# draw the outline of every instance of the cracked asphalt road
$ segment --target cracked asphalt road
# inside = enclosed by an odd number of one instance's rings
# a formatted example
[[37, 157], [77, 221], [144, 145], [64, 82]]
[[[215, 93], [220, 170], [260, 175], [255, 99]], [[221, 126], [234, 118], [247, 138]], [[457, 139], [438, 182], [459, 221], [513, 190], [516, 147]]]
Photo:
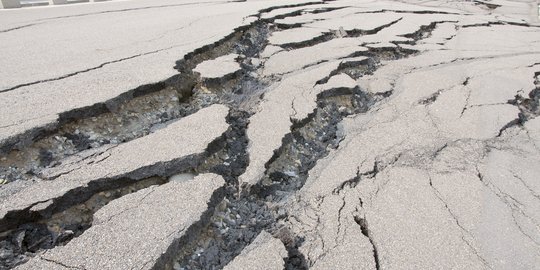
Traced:
[[454, 269], [540, 269], [540, 26], [537, 1], [456, 1], [280, 0], [236, 1], [134, 0], [0, 11], [0, 62], [5, 68], [0, 71], [0, 269]]

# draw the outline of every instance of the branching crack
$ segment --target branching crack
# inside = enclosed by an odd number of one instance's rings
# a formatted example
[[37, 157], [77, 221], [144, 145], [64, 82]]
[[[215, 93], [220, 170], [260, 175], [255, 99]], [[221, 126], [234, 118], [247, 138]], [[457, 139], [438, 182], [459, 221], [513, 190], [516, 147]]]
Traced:
[[491, 269], [492, 268], [487, 261], [487, 260], [482, 257], [474, 247], [470, 241], [465, 238], [470, 238], [474, 239], [474, 236], [460, 223], [458, 218], [449, 207], [447, 202], [443, 198], [438, 189], [433, 185], [432, 177], [428, 172], [429, 183], [432, 190], [434, 194], [437, 198], [443, 205], [449, 214], [456, 224], [460, 229], [462, 233], [462, 237], [461, 238], [464, 242], [471, 250], [480, 260], [484, 265]]
[[512, 217], [515, 225], [521, 233], [524, 236], [528, 239], [533, 243], [540, 246], [540, 243], [536, 241], [536, 240], [523, 230], [522, 226], [518, 223], [514, 214], [518, 213], [530, 220], [534, 220], [526, 214], [522, 209], [522, 204], [517, 200], [510, 195], [504, 192], [497, 187], [488, 180], [486, 178], [481, 172], [477, 165], [476, 167], [477, 177], [484, 185], [487, 188], [502, 202], [508, 207], [511, 212]]
[[518, 179], [527, 190], [529, 190], [530, 193], [539, 200], [540, 200], [540, 195], [535, 192], [529, 185], [526, 181], [515, 172], [511, 170], [510, 171], [514, 178]]

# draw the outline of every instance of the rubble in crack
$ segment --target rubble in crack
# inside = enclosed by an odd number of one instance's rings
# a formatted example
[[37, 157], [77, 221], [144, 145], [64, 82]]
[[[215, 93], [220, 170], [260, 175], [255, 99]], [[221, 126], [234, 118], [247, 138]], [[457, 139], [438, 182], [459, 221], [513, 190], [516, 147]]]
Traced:
[[[476, 269], [507, 268], [528, 269], [540, 263], [540, 202], [537, 165], [540, 160], [539, 82], [540, 52], [535, 46], [540, 40], [540, 27], [529, 19], [529, 3], [493, 1], [378, 2], [337, 0], [329, 1], [230, 2], [218, 5], [222, 9], [268, 5], [251, 15], [242, 17], [242, 25], [218, 41], [203, 44], [175, 63], [176, 74], [154, 85], [138, 88], [107, 103], [74, 112], [66, 112], [59, 125], [28, 140], [2, 146], [4, 154], [0, 162], [0, 178], [5, 179], [0, 220], [2, 267], [112, 269], [124, 266], [180, 270], [265, 267], [279, 269], [318, 269], [455, 268]], [[221, 17], [209, 18], [218, 28]], [[209, 12], [219, 8], [208, 4]], [[123, 255], [132, 252], [136, 258]]]
[[[0, 227], [9, 239], [2, 241], [2, 247], [10, 257], [45, 248], [50, 248], [67, 241], [58, 241], [57, 237], [62, 237], [68, 240], [75, 234], [81, 234], [92, 223], [92, 215], [104, 205], [117, 197], [157, 184], [162, 184], [167, 181], [161, 178], [189, 170], [201, 164], [203, 159], [214, 151], [211, 146], [214, 141], [219, 140], [228, 127], [225, 118], [228, 113], [228, 108], [222, 105], [214, 105], [182, 119], [157, 132], [110, 149], [95, 157], [65, 166], [54, 180], [37, 182], [3, 201], [2, 206]], [[213, 116], [210, 127], [205, 127], [201, 120]], [[143, 158], [138, 155], [142, 152], [147, 153]], [[18, 260], [12, 260], [13, 265], [21, 262]]]
[[[382, 49], [372, 53], [368, 61], [344, 61], [346, 65], [333, 65], [326, 67], [327, 72], [321, 77], [315, 77], [304, 85], [317, 89], [318, 92], [315, 111], [305, 115], [303, 120], [297, 112], [298, 120], [292, 125], [292, 130], [284, 139], [284, 144], [268, 162], [268, 168], [260, 182], [247, 190], [242, 188], [243, 182], [228, 194], [211, 219], [213, 223], [194, 241], [193, 246], [188, 245], [180, 253], [176, 269], [222, 268], [252, 241], [260, 231], [267, 229], [282, 237], [285, 242], [291, 256], [286, 262], [288, 268], [298, 269], [306, 266], [300, 254], [295, 250], [300, 240], [277, 223], [285, 213], [281, 202], [301, 188], [309, 170], [314, 166], [318, 159], [327, 154], [330, 149], [337, 147], [341, 139], [338, 124], [345, 116], [366, 112], [370, 106], [386, 97], [388, 93], [369, 95], [360, 90], [346, 73], [360, 74], [373, 71], [375, 67], [388, 52]], [[244, 129], [245, 142], [243, 151], [249, 150], [248, 141], [249, 135]], [[253, 123], [253, 115], [247, 126], [248, 132]], [[286, 79], [276, 83], [281, 88]], [[235, 182], [244, 172], [233, 177]], [[342, 71], [347, 72], [332, 76], [332, 74]], [[249, 155], [251, 164], [253, 156]], [[325, 83], [319, 82], [325, 78]]]
[[[35, 177], [47, 178], [47, 175], [41, 175], [43, 170], [60, 165], [67, 157], [78, 156], [83, 158], [87, 155], [85, 150], [99, 149], [103, 146], [112, 146], [145, 136], [168, 125], [172, 121], [184, 117], [213, 104], [234, 104], [248, 111], [249, 105], [243, 105], [257, 100], [265, 83], [259, 80], [257, 75], [249, 72], [252, 68], [251, 57], [265, 44], [262, 40], [269, 30], [264, 24], [256, 24], [243, 28], [208, 51], [202, 51], [188, 56], [183, 60], [178, 62], [176, 67], [181, 73], [151, 87], [143, 87], [124, 97], [120, 97], [117, 101], [91, 108], [84, 112], [79, 112], [80, 118], [65, 117], [67, 123], [51, 134], [44, 134], [42, 138], [38, 137], [30, 146], [7, 151], [0, 159], [0, 177], [8, 182], [31, 179]], [[229, 49], [242, 54], [241, 64], [247, 69], [236, 75], [212, 80], [206, 80], [190, 70], [207, 59], [226, 54]]]
[[[137, 267], [144, 269], [165, 268], [170, 260], [171, 253], [171, 247], [180, 246], [196, 232], [197, 223], [204, 223], [207, 209], [212, 207], [220, 199], [219, 191], [225, 183], [220, 176], [212, 174], [202, 174], [190, 180], [182, 182], [173, 181], [157, 187], [153, 187], [130, 194], [114, 201], [96, 212], [93, 226], [80, 236], [64, 246], [55, 248], [23, 265], [18, 269], [29, 269], [44, 268], [47, 262], [53, 261], [63, 265], [68, 265], [75, 268], [96, 269], [108, 268]], [[115, 260], [96, 260], [95, 256], [105, 253], [135, 253], [134, 257], [122, 255]], [[139, 215], [154, 216], [165, 216], [168, 218], [157, 223], [152, 219], [138, 219]], [[189, 199], [191, 204], [182, 204], [182, 202]], [[121, 246], [115, 245], [115, 241], [123, 242]], [[66, 258], [67, 253], [73, 254]], [[141, 237], [131, 237], [136, 234]]]
[[94, 215], [98, 210], [112, 201], [126, 195], [151, 186], [164, 184], [168, 180], [158, 177], [153, 177], [140, 180], [130, 185], [127, 185], [117, 189], [102, 191], [95, 194], [86, 201], [72, 206], [47, 218], [30, 223], [23, 224], [11, 231], [4, 232], [4, 238], [0, 244], [4, 254], [3, 268], [16, 265], [26, 261], [28, 254], [35, 254], [42, 250], [54, 248], [56, 246], [63, 246], [71, 240], [78, 237], [85, 231], [92, 226]]
[[240, 255], [235, 258], [232, 262], [224, 267], [224, 269], [239, 269], [248, 268], [252, 269], [261, 267], [263, 264], [265, 269], [283, 269], [284, 265], [283, 259], [287, 256], [287, 251], [280, 240], [272, 237], [268, 232], [262, 231], [250, 245], [244, 249]]

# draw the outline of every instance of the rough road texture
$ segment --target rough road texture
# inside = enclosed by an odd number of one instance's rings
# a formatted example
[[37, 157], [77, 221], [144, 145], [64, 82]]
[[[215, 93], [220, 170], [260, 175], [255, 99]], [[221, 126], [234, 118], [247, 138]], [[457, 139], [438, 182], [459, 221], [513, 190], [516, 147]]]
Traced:
[[372, 1], [356, 0], [314, 1], [277, 0], [247, 1], [132, 0], [88, 5], [0, 11], [0, 41], [2, 45], [0, 83], [0, 268], [43, 269], [152, 269], [252, 269], [256, 266], [280, 269], [538, 269], [540, 261], [540, 27], [537, 1]]

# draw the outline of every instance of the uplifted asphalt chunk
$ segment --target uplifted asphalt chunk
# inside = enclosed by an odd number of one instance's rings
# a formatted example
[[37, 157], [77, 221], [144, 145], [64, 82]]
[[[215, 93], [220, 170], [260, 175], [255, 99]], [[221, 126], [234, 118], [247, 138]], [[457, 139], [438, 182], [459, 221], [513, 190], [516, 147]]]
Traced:
[[224, 270], [233, 270], [248, 269], [252, 270], [257, 269], [274, 270], [272, 269], [279, 270], [284, 269], [284, 261], [283, 259], [287, 257], [287, 251], [282, 242], [265, 231], [262, 231], [253, 242], [247, 247], [230, 263], [224, 267]]
[[93, 160], [67, 171], [66, 173], [51, 181], [41, 181], [24, 189], [5, 200], [0, 205], [0, 229], [4, 230], [21, 222], [25, 217], [30, 208], [39, 203], [53, 201], [52, 208], [58, 203], [69, 204], [76, 200], [83, 201], [97, 191], [114, 185], [115, 180], [122, 179], [136, 180], [156, 175], [166, 176], [180, 170], [196, 165], [202, 157], [210, 143], [220, 137], [228, 128], [225, 118], [228, 112], [228, 107], [221, 105], [213, 105], [167, 126], [167, 127], [149, 135], [117, 146], [106, 151]]
[[160, 186], [153, 186], [125, 196], [112, 202], [96, 212], [92, 227], [79, 237], [73, 240], [65, 246], [56, 247], [16, 269], [64, 269], [64, 267], [86, 269], [146, 269], [163, 268], [170, 263], [174, 250], [190, 237], [205, 218], [209, 217], [210, 209], [221, 199], [220, 192], [225, 182], [222, 177], [214, 174], [202, 174], [191, 180], [180, 182], [175, 180]]
[[340, 61], [332, 61], [314, 67], [301, 72], [295, 73], [285, 78], [265, 94], [265, 98], [259, 107], [259, 111], [250, 118], [250, 123], [247, 132], [247, 136], [249, 140], [248, 152], [250, 157], [250, 163], [245, 172], [239, 178], [240, 183], [252, 186], [257, 184], [261, 179], [264, 174], [266, 161], [270, 160], [275, 151], [281, 146], [283, 137], [289, 132], [293, 122], [299, 122], [306, 118], [315, 110], [318, 91], [322, 90], [321, 86], [313, 88], [317, 81], [325, 77], [338, 67]]
[[223, 77], [234, 73], [242, 69], [239, 64], [235, 59], [240, 56], [237, 54], [229, 54], [217, 58], [212, 60], [208, 60], [203, 62], [196, 66], [194, 71], [200, 73], [202, 78], [214, 79]]

